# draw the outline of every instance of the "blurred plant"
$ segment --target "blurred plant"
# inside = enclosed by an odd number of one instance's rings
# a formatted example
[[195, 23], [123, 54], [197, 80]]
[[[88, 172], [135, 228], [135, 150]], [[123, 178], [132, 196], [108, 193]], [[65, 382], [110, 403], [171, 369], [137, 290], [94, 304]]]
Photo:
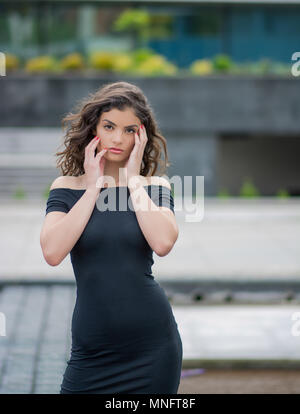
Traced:
[[18, 199], [24, 199], [26, 196], [26, 194], [22, 186], [20, 184], [16, 189], [14, 193], [13, 194], [13, 198]]
[[277, 197], [280, 198], [286, 198], [290, 197], [290, 195], [287, 190], [283, 189], [279, 189], [276, 194]]
[[169, 76], [177, 73], [178, 69], [175, 65], [167, 61], [165, 57], [161, 55], [154, 55], [143, 61], [134, 69], [134, 73], [138, 75], [138, 74], [151, 76], [160, 75], [165, 75]]
[[42, 197], [46, 199], [48, 199], [49, 195], [49, 191], [50, 191], [51, 184], [49, 184], [45, 189], [42, 194]]
[[249, 64], [241, 63], [234, 63], [231, 68], [230, 71], [230, 73], [237, 75], [247, 74], [248, 72], [247, 65]]
[[247, 61], [242, 63], [233, 63], [229, 73], [236, 74], [245, 74], [262, 75], [271, 74], [287, 76], [287, 75], [291, 75], [290, 65], [279, 62], [273, 62], [269, 59], [261, 59], [260, 61], [254, 62]]
[[84, 68], [85, 67], [84, 60], [83, 56], [81, 54], [77, 53], [71, 53], [63, 58], [60, 62], [60, 67], [64, 70], [79, 70]]
[[[60, 61], [51, 56], [39, 56], [29, 59], [25, 62], [24, 69], [27, 73], [46, 72], [53, 72], [60, 73], [65, 71], [74, 70], [91, 69], [147, 75], [173, 75], [179, 72], [185, 75], [191, 73], [197, 76], [203, 76], [218, 72], [229, 73], [237, 75], [266, 75], [271, 74], [287, 76], [292, 76], [290, 70], [290, 65], [279, 62], [272, 62], [268, 57], [257, 62], [248, 62], [238, 63], [232, 62], [228, 56], [223, 54], [216, 55], [213, 59], [198, 59], [192, 62], [190, 66], [184, 69], [180, 69], [174, 64], [170, 62], [163, 56], [148, 47], [141, 47], [129, 52], [124, 52], [98, 51], [91, 53], [86, 64], [84, 57], [79, 53], [72, 53], [65, 56]], [[16, 56], [11, 54], [6, 54], [6, 67], [8, 71], [23, 67], [23, 61]]]
[[263, 58], [256, 62], [251, 62], [253, 63], [248, 64], [246, 68], [248, 73], [261, 75], [271, 73], [271, 63], [270, 59], [266, 58]]
[[257, 197], [260, 195], [258, 190], [255, 186], [250, 178], [246, 178], [242, 185], [240, 192], [240, 196], [243, 197]]
[[136, 64], [139, 65], [150, 57], [155, 55], [156, 54], [152, 49], [148, 48], [141, 48], [134, 50], [131, 54]]
[[112, 70], [115, 72], [120, 72], [120, 73], [124, 72], [128, 72], [135, 67], [135, 62], [133, 57], [129, 54], [123, 53], [119, 53], [114, 56], [114, 58]]
[[213, 66], [216, 71], [227, 72], [232, 68], [233, 64], [233, 63], [230, 57], [224, 54], [217, 54], [213, 59]]
[[89, 63], [90, 67], [94, 69], [98, 69], [102, 70], [109, 71], [113, 70], [114, 66], [115, 54], [111, 52], [105, 51], [101, 51], [97, 52], [93, 52], [89, 57]]
[[10, 54], [5, 54], [6, 68], [7, 71], [12, 71], [18, 69], [20, 65], [20, 61], [18, 57], [16, 55]]
[[198, 59], [191, 64], [189, 68], [191, 72], [192, 73], [196, 75], [204, 75], [211, 74], [213, 71], [213, 65], [211, 61], [207, 59]]
[[217, 194], [217, 197], [222, 198], [226, 198], [230, 197], [230, 193], [229, 192], [226, 188], [222, 188], [222, 190], [221, 188]]
[[129, 33], [133, 39], [133, 47], [135, 48], [140, 47], [140, 41], [145, 40], [151, 36], [149, 32], [150, 28], [150, 14], [146, 11], [135, 9], [127, 9], [121, 13], [112, 26], [112, 30], [119, 32]]
[[39, 57], [32, 58], [26, 61], [25, 67], [25, 71], [32, 73], [35, 72], [52, 72], [58, 70], [59, 68], [58, 62], [52, 57], [50, 56], [37, 56]]
[[289, 64], [285, 64], [280, 62], [273, 62], [271, 68], [272, 73], [276, 74], [277, 75], [288, 75], [288, 74], [292, 76], [291, 73], [291, 68]]
[[151, 40], [161, 40], [172, 39], [174, 31], [173, 29], [176, 16], [173, 15], [167, 12], [151, 12], [150, 17], [150, 21], [148, 33], [149, 37], [151, 37]]

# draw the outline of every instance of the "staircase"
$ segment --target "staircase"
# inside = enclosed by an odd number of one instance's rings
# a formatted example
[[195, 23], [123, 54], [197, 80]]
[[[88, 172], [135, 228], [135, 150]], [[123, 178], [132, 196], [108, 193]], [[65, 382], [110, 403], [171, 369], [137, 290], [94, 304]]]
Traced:
[[56, 168], [56, 161], [55, 152], [63, 149], [62, 142], [62, 134], [61, 129], [53, 128], [0, 128], [0, 199], [10, 199], [15, 197], [20, 198], [42, 198], [54, 179], [61, 174], [60, 170]]

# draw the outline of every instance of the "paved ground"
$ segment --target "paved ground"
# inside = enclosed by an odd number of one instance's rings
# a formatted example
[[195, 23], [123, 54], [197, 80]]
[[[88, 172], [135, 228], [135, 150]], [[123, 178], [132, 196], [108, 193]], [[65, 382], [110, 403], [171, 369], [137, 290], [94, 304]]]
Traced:
[[[299, 310], [299, 306], [290, 305], [272, 306], [218, 305], [220, 306], [172, 306], [174, 315], [177, 322], [183, 345], [183, 354], [182, 377], [179, 393], [220, 393], [249, 392], [256, 389], [262, 392], [259, 384], [264, 384], [264, 391], [278, 392], [279, 388], [285, 392], [294, 393], [300, 383], [300, 349], [299, 344], [300, 338], [296, 323], [292, 318]], [[70, 351], [70, 326], [76, 291], [74, 286], [51, 285], [53, 286], [4, 286], [0, 294], [1, 327], [0, 346], [0, 393], [58, 393], [63, 374]], [[238, 374], [233, 368], [258, 367], [262, 368], [273, 367], [289, 369], [291, 371], [265, 371], [257, 376], [253, 370]], [[205, 369], [204, 373], [195, 377], [185, 377], [186, 370], [197, 367]], [[225, 372], [219, 369], [227, 366]]]
[[[159, 281], [173, 280], [200, 281], [205, 279], [247, 281], [269, 281], [282, 280], [299, 281], [300, 271], [299, 249], [300, 241], [300, 200], [280, 201], [272, 199], [254, 200], [222, 200], [206, 198], [204, 208], [204, 217], [202, 221], [194, 223], [186, 221], [185, 211], [177, 211], [176, 215], [180, 232], [179, 237], [172, 251], [166, 257], [159, 257], [154, 253], [153, 273]], [[39, 241], [40, 232], [45, 213], [46, 200], [40, 199], [14, 202], [1, 198], [0, 211], [0, 245], [2, 256], [0, 267], [1, 279], [29, 279], [74, 280], [71, 264], [69, 256], [57, 267], [50, 267], [43, 258]]]
[[203, 374], [197, 376], [181, 379], [178, 394], [300, 394], [300, 370], [289, 370], [230, 370], [206, 369]]
[[[3, 288], [0, 294], [0, 310], [6, 322], [6, 336], [0, 336], [0, 393], [57, 393], [70, 348], [70, 320], [75, 298], [74, 278], [69, 257], [58, 267], [50, 267], [43, 258], [39, 242], [40, 231], [45, 212], [45, 200], [40, 199], [15, 202], [2, 198], [0, 208], [0, 247], [1, 251], [0, 278]], [[176, 211], [180, 232], [179, 238], [173, 250], [168, 256], [161, 258], [154, 254], [153, 273], [159, 283], [170, 282], [181, 283], [183, 288], [189, 280], [201, 288], [209, 279], [215, 288], [217, 280], [243, 285], [252, 282], [266, 282], [268, 289], [272, 289], [276, 282], [282, 282], [288, 287], [294, 283], [299, 285], [300, 267], [299, 253], [300, 237], [300, 200], [227, 200], [207, 199], [205, 203], [204, 220], [197, 223], [186, 222], [184, 212]], [[236, 304], [210, 305], [203, 303], [193, 305], [173, 303], [173, 309], [182, 339], [184, 355], [183, 370], [198, 367], [207, 370], [203, 374], [193, 377], [182, 377], [179, 393], [251, 392], [278, 392], [297, 393], [300, 375], [294, 369], [300, 369], [300, 350], [297, 332], [297, 314], [300, 310], [299, 301], [284, 304], [280, 299], [277, 305], [258, 305]], [[65, 282], [71, 285], [19, 286], [6, 286], [5, 282]], [[232, 372], [233, 368], [247, 368], [256, 366], [265, 369], [271, 367], [288, 368], [288, 371], [254, 371]], [[230, 370], [220, 371], [226, 367]], [[266, 298], [265, 293], [260, 301]]]

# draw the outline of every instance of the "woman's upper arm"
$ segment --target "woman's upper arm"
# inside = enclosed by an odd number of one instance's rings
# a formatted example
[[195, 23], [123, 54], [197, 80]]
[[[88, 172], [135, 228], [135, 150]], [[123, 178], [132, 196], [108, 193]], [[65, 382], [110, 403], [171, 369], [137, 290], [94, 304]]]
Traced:
[[42, 244], [46, 233], [48, 228], [54, 224], [58, 222], [68, 213], [69, 209], [66, 198], [66, 193], [63, 191], [55, 191], [56, 189], [61, 188], [67, 187], [67, 185], [64, 175], [55, 179], [52, 184], [50, 188], [48, 199], [46, 203], [46, 211], [44, 220], [41, 231], [40, 239]]
[[156, 188], [154, 192], [153, 201], [159, 206], [160, 210], [166, 211], [166, 212], [170, 214], [170, 218], [175, 216], [174, 207], [174, 200], [173, 198], [171, 186], [168, 180], [163, 177], [158, 177], [158, 182], [159, 188]]

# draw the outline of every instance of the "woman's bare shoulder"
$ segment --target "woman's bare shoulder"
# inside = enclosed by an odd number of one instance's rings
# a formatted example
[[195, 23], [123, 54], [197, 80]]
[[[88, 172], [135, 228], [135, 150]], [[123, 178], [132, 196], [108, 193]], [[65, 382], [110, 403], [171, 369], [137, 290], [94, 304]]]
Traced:
[[69, 176], [58, 176], [52, 183], [50, 189], [61, 188], [76, 188], [76, 181], [77, 177]]

